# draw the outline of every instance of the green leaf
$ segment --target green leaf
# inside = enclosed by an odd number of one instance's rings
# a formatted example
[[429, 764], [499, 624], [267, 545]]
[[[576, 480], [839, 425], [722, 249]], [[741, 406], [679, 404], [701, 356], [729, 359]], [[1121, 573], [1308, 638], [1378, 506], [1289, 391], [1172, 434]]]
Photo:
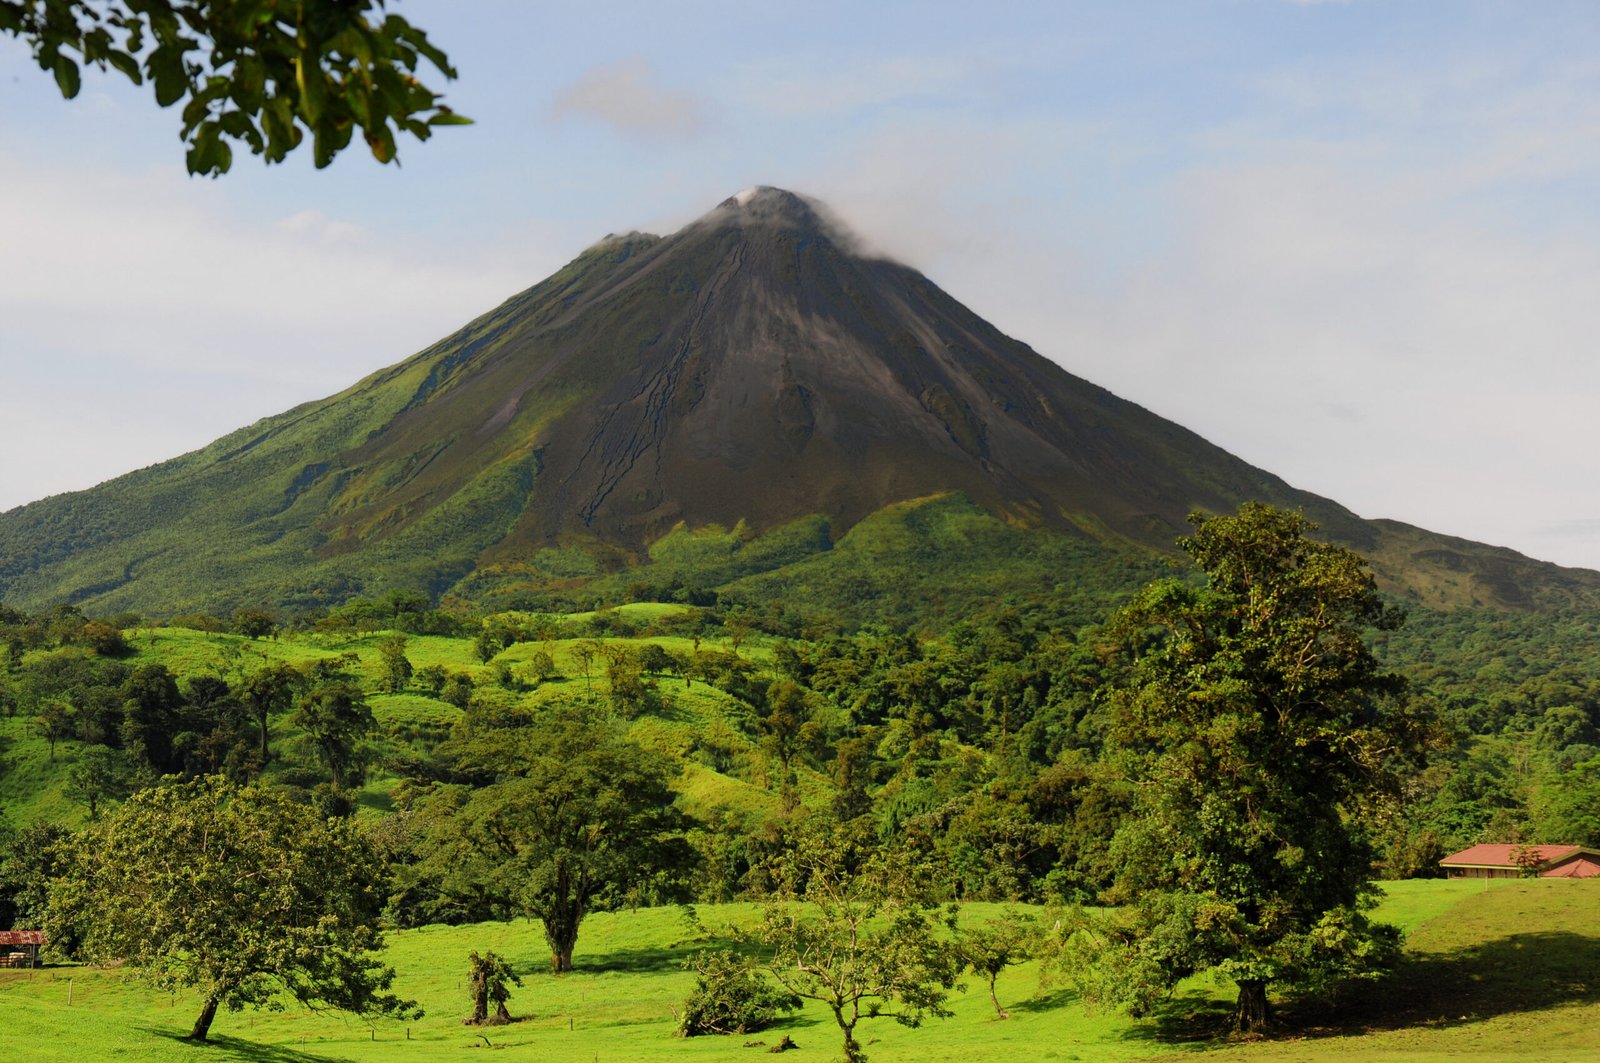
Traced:
[[313, 159], [315, 167], [319, 169], [325, 168], [332, 162], [336, 152], [331, 135], [322, 127], [313, 127]]
[[189, 83], [184, 66], [181, 49], [163, 44], [152, 52], [147, 60], [146, 67], [154, 83], [155, 96], [159, 106], [167, 107], [182, 99], [189, 89]]
[[130, 54], [115, 50], [109, 50], [106, 56], [107, 61], [116, 69], [127, 77], [136, 85], [141, 84], [143, 80], [141, 70], [137, 60]]
[[345, 100], [349, 109], [357, 124], [366, 129], [371, 129], [374, 125], [370, 96], [367, 88], [358, 82], [352, 82], [345, 93]]
[[392, 134], [386, 126], [368, 132], [366, 139], [373, 156], [381, 163], [387, 163], [393, 160], [395, 156], [395, 146]]
[[226, 172], [231, 167], [232, 156], [231, 148], [219, 138], [221, 127], [215, 120], [208, 120], [199, 126], [192, 146], [185, 157], [190, 174], [219, 175]]
[[265, 72], [261, 59], [251, 56], [241, 56], [236, 63], [231, 86], [231, 97], [244, 110], [253, 113], [259, 111], [263, 107], [265, 90]]
[[316, 129], [321, 125], [325, 99], [325, 89], [322, 72], [314, 56], [302, 54], [295, 58], [295, 73], [299, 99], [299, 110], [309, 126]]
[[288, 99], [280, 96], [272, 98], [261, 111], [261, 123], [267, 137], [266, 152], [270, 161], [281, 160], [287, 152], [297, 146], [302, 138], [300, 130], [295, 126], [292, 105]]
[[57, 54], [53, 66], [53, 73], [64, 98], [71, 99], [77, 96], [81, 87], [80, 73], [76, 64], [69, 57]]

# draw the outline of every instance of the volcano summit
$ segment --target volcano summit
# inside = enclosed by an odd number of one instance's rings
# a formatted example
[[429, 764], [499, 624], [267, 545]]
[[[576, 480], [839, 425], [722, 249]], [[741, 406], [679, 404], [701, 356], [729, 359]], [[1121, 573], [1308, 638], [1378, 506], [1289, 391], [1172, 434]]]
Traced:
[[1169, 551], [1190, 510], [1229, 511], [1248, 498], [1304, 509], [1330, 537], [1368, 554], [1385, 585], [1432, 604], [1541, 605], [1600, 600], [1600, 577], [1389, 522], [1370, 522], [1231, 456], [1185, 429], [1080, 379], [995, 329], [910, 267], [864, 254], [817, 203], [765, 186], [739, 193], [670, 237], [634, 233], [604, 238], [551, 277], [430, 347], [332, 397], [259, 422], [178, 459], [0, 515], [0, 598], [25, 606], [62, 600], [158, 613], [247, 603], [318, 604], [397, 587], [432, 593], [577, 585], [601, 572], [648, 562], [650, 547], [678, 529], [738, 528], [743, 542], [800, 521], [813, 521], [815, 551], [825, 551], [868, 515], [934, 497], [960, 496], [1008, 526], [1128, 551]]

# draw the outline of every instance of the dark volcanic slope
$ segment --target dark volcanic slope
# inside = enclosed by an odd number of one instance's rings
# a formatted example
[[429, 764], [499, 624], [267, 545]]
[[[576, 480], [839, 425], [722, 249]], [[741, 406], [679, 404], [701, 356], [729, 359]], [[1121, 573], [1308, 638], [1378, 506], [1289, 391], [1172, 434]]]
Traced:
[[813, 513], [828, 516], [835, 533], [893, 502], [957, 490], [1006, 520], [1121, 545], [1169, 549], [1190, 509], [1229, 510], [1246, 498], [1304, 507], [1332, 536], [1370, 554], [1387, 581], [1438, 602], [1533, 606], [1600, 597], [1600, 578], [1398, 525], [1370, 523], [1232, 457], [1189, 432], [1072, 375], [987, 324], [910, 268], [860, 255], [803, 199], [773, 188], [736, 195], [676, 235], [607, 238], [550, 278], [422, 353], [330, 399], [269, 419], [176, 461], [0, 515], [0, 596], [28, 605], [62, 598], [158, 611], [258, 597], [321, 601], [399, 584], [441, 592], [484, 564], [548, 572], [556, 548], [631, 557], [679, 523], [770, 528]]
[[[429, 461], [467, 473], [485, 453], [532, 447], [541, 470], [531, 499], [506, 547], [573, 533], [639, 547], [680, 521], [768, 526], [820, 511], [847, 525], [890, 502], [953, 489], [1018, 519], [1169, 547], [1190, 507], [1230, 507], [1243, 496], [1300, 500], [1283, 483], [1231, 459], [1190, 434], [1069, 375], [992, 328], [911, 269], [850, 254], [802, 199], [767, 188], [730, 201], [670, 239], [622, 242], [590, 252], [606, 261], [580, 284], [547, 293], [518, 314], [502, 343], [453, 364], [439, 386], [346, 460], [360, 466]], [[384, 508], [420, 500], [418, 489], [382, 498]], [[439, 423], [471, 426], [440, 446]], [[358, 512], [336, 522], [344, 528], [367, 514]]]

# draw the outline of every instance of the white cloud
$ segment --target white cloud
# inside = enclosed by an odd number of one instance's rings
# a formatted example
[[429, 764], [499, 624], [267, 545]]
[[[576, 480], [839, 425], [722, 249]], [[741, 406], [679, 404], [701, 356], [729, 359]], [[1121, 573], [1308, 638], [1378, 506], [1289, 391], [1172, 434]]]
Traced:
[[551, 106], [550, 113], [556, 120], [577, 117], [595, 120], [626, 136], [651, 141], [689, 140], [698, 136], [707, 126], [704, 103], [692, 93], [670, 89], [660, 84], [649, 61], [640, 56], [593, 67], [558, 96]]
[[325, 242], [336, 242], [351, 243], [367, 237], [367, 232], [361, 226], [329, 217], [319, 210], [307, 209], [296, 212], [277, 221], [274, 228], [298, 237], [312, 238]]
[[1431, 207], [1459, 183], [1460, 174], [1384, 174], [1325, 155], [1311, 161], [1250, 164], [1189, 174], [1175, 185], [1183, 227], [1169, 256], [1146, 267], [1106, 303], [1074, 305], [1075, 318], [1060, 320], [1056, 336], [1067, 348], [1088, 353], [1078, 371], [1201, 432], [1241, 456], [1370, 516], [1388, 516], [1488, 542], [1505, 543], [1569, 564], [1600, 564], [1593, 542], [1576, 535], [1568, 542], [1538, 530], [1554, 522], [1579, 522], [1599, 517], [1600, 455], [1589, 440], [1593, 409], [1600, 408], [1600, 363], [1592, 356], [1592, 337], [1600, 331], [1600, 247], [1582, 235], [1528, 237], [1454, 211], [1441, 215]]
[[297, 212], [275, 223], [259, 224], [232, 215], [223, 191], [164, 171], [135, 176], [30, 172], [0, 163], [0, 227], [11, 246], [27, 252], [0, 257], [0, 313], [6, 333], [47, 336], [51, 346], [93, 358], [115, 354], [122, 363], [139, 368], [214, 371], [221, 365], [242, 376], [331, 383], [392, 361], [484, 308], [485, 293], [511, 294], [528, 278], [500, 263], [451, 258], [435, 247], [389, 241], [314, 211]]

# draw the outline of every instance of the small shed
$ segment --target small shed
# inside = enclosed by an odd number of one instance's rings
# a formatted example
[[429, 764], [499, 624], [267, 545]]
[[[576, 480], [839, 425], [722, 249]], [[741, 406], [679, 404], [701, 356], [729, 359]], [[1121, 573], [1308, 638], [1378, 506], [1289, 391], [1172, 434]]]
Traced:
[[49, 942], [47, 936], [42, 930], [0, 930], [0, 967], [21, 968], [35, 968], [39, 966], [39, 952], [41, 947]]
[[1445, 858], [1439, 862], [1449, 878], [1517, 878], [1527, 876], [1555, 878], [1586, 878], [1600, 876], [1600, 850], [1570, 845], [1479, 844]]

